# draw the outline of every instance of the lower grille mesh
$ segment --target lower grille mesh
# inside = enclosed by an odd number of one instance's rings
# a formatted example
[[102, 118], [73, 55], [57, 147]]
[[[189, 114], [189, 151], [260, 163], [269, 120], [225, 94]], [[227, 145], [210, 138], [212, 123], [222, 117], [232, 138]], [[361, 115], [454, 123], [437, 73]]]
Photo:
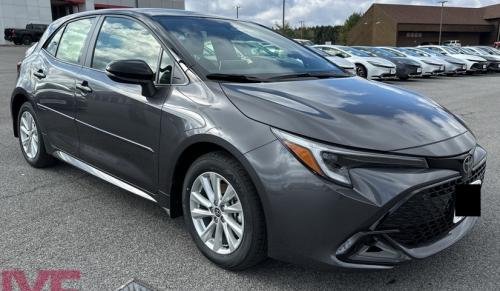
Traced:
[[439, 239], [446, 234], [454, 227], [453, 219], [454, 215], [454, 195], [456, 185], [470, 183], [478, 179], [483, 179], [485, 171], [485, 162], [466, 179], [458, 179], [425, 189], [415, 194], [395, 211], [383, 220], [377, 228], [381, 230], [394, 229], [398, 229], [399, 232], [390, 234], [391, 238], [407, 247], [417, 247], [428, 244]]

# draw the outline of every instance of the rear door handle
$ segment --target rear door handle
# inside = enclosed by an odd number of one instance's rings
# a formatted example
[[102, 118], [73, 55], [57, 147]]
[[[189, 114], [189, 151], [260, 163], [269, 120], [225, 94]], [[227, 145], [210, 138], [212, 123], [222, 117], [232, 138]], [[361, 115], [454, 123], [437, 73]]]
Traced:
[[42, 71], [44, 70], [40, 69], [39, 70], [33, 73], [33, 75], [40, 79], [42, 79], [46, 77], [46, 74]]
[[77, 84], [76, 87], [78, 89], [84, 93], [88, 93], [87, 94], [92, 92], [92, 89], [88, 86], [88, 82], [87, 81], [83, 81], [81, 84]]

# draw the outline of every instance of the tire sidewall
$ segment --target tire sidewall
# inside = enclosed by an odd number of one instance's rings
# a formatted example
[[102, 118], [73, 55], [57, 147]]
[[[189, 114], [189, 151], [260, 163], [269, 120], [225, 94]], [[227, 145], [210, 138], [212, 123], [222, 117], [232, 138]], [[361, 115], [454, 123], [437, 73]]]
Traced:
[[[18, 139], [21, 149], [21, 151], [26, 161], [33, 166], [37, 165], [42, 153], [43, 147], [43, 141], [41, 132], [39, 124], [35, 112], [31, 103], [27, 102], [21, 106], [17, 119], [17, 128], [19, 136]], [[22, 114], [27, 111], [31, 114], [35, 122], [37, 129], [38, 141], [39, 139], [38, 147], [39, 147], [36, 155], [32, 160], [27, 156], [23, 147], [21, 137], [21, 118]]]
[[[186, 174], [183, 189], [183, 209], [185, 222], [191, 235], [197, 246], [205, 256], [219, 265], [226, 267], [236, 266], [244, 260], [250, 251], [252, 244], [252, 238], [254, 231], [254, 220], [255, 210], [251, 208], [251, 203], [248, 196], [253, 194], [248, 191], [255, 191], [250, 187], [251, 185], [246, 185], [238, 173], [238, 169], [234, 169], [230, 164], [225, 163], [220, 159], [205, 155], [194, 163], [189, 169]], [[224, 177], [234, 188], [242, 205], [244, 220], [244, 232], [242, 241], [238, 247], [233, 253], [224, 255], [218, 254], [213, 251], [206, 246], [197, 233], [192, 220], [190, 210], [190, 191], [194, 181], [198, 176], [206, 172], [214, 172]]]

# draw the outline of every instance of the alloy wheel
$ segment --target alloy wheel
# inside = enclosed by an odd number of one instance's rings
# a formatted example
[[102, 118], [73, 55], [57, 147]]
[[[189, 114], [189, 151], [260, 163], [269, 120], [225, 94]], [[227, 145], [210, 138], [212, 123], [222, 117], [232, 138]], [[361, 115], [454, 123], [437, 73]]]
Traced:
[[244, 218], [242, 206], [238, 195], [232, 185], [222, 176], [214, 172], [205, 172], [197, 177], [193, 183], [190, 194], [190, 211], [193, 224], [200, 239], [211, 250], [219, 254], [231, 254], [238, 248], [242, 241], [244, 230]]
[[24, 111], [21, 116], [20, 125], [20, 136], [23, 150], [26, 155], [30, 160], [34, 159], [37, 155], [39, 151], [39, 138], [36, 123], [32, 114], [28, 111]]

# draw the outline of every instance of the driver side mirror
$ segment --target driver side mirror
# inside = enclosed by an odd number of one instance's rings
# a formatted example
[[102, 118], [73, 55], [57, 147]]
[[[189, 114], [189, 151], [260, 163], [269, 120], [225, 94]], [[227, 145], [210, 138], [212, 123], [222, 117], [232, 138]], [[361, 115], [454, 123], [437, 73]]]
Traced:
[[133, 84], [137, 84], [141, 85], [142, 89], [142, 94], [147, 97], [151, 97], [155, 94], [156, 90], [155, 85], [154, 87], [155, 74], [147, 63], [141, 60], [118, 60], [112, 62], [107, 65], [106, 69], [106, 73], [109, 78], [117, 82], [124, 83]]

